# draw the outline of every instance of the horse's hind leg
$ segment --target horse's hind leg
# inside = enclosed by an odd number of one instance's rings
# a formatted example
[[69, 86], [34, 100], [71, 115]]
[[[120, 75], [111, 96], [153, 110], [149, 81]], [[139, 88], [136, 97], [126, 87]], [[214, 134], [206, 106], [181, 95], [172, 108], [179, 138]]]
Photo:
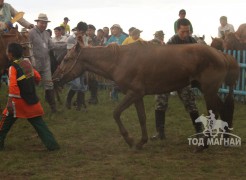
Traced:
[[213, 114], [214, 114], [216, 119], [217, 119], [219, 115], [222, 116], [223, 116], [223, 103], [217, 94], [217, 89], [216, 91], [204, 92], [204, 96], [206, 104], [207, 110], [212, 110]]
[[[232, 125], [234, 110], [234, 102], [233, 93], [233, 89], [232, 89], [228, 92], [230, 93], [226, 96], [225, 101], [223, 105], [223, 116], [225, 117], [221, 118], [221, 119], [227, 122], [230, 128], [231, 126], [232, 128], [233, 123]], [[232, 88], [234, 87], [229, 87]], [[229, 131], [228, 129], [227, 131]]]
[[119, 128], [120, 132], [128, 145], [131, 147], [132, 147], [134, 143], [133, 138], [129, 137], [128, 133], [123, 124], [120, 117], [122, 112], [126, 109], [138, 99], [139, 97], [138, 95], [132, 92], [128, 92], [130, 93], [127, 93], [123, 100], [120, 102], [114, 111], [113, 115], [116, 122]]
[[146, 126], [146, 115], [145, 111], [144, 106], [143, 98], [139, 99], [139, 100], [135, 102], [135, 106], [137, 111], [139, 121], [141, 126], [142, 136], [141, 140], [140, 141], [136, 146], [137, 149], [141, 149], [144, 144], [147, 143], [148, 139], [148, 136]]

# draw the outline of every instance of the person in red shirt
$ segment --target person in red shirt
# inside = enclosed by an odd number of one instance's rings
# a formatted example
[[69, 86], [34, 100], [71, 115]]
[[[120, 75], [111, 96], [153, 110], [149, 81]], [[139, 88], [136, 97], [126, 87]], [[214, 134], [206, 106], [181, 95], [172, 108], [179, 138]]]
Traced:
[[8, 88], [9, 90], [7, 106], [4, 110], [0, 123], [0, 150], [4, 150], [4, 141], [10, 129], [17, 119], [18, 118], [27, 118], [32, 125], [35, 129], [44, 144], [48, 150], [56, 150], [60, 148], [54, 137], [43, 120], [42, 116], [44, 112], [38, 97], [37, 98], [35, 87], [35, 83], [38, 83], [41, 79], [40, 74], [34, 69], [33, 69], [29, 59], [23, 59], [22, 56], [23, 50], [21, 45], [17, 43], [12, 43], [8, 45], [7, 51], [7, 55], [11, 63], [9, 70], [9, 84]]

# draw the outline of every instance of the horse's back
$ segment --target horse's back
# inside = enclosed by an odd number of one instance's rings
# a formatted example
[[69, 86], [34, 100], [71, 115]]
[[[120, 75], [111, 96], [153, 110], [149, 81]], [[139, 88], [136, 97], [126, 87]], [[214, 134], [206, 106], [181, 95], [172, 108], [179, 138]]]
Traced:
[[246, 43], [246, 23], [242, 24], [241, 24], [238, 29], [235, 33], [240, 40], [241, 42]]
[[121, 50], [119, 62], [119, 66], [123, 67], [127, 66], [128, 70], [122, 73], [122, 77], [130, 77], [141, 78], [142, 84], [148, 84], [149, 90], [147, 89], [145, 90], [151, 94], [154, 88], [156, 92], [167, 92], [181, 88], [182, 88], [188, 85], [194, 80], [201, 82], [206, 80], [208, 84], [212, 82], [214, 78], [207, 78], [213, 76], [217, 76], [218, 72], [221, 72], [220, 76], [225, 76], [227, 71], [226, 67], [225, 58], [221, 52], [215, 49], [205, 45], [199, 44], [171, 45], [158, 46], [154, 45], [148, 45], [134, 44], [134, 45], [122, 47]]

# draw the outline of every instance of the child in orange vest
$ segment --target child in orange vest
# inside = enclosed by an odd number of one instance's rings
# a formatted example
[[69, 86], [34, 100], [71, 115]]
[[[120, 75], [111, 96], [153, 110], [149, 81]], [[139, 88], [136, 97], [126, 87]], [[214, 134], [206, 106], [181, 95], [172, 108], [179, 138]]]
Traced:
[[16, 43], [12, 43], [8, 45], [7, 51], [7, 55], [11, 63], [9, 70], [9, 89], [8, 100], [7, 105], [3, 112], [3, 115], [0, 122], [0, 150], [4, 150], [4, 141], [11, 127], [15, 122], [19, 118], [27, 118], [32, 125], [35, 129], [44, 144], [48, 150], [55, 150], [59, 149], [59, 146], [55, 139], [43, 120], [42, 116], [44, 113], [43, 109], [36, 94], [35, 86], [35, 82], [38, 83], [41, 78], [39, 74], [32, 66], [28, 59], [23, 59], [22, 56], [23, 50], [21, 45]]

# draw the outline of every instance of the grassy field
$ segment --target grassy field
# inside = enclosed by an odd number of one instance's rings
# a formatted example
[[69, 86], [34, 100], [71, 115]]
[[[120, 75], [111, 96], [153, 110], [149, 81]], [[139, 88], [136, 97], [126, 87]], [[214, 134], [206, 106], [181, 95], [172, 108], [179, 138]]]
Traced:
[[[188, 115], [185, 111], [177, 96], [172, 96], [170, 100], [166, 123], [166, 140], [162, 141], [149, 141], [142, 150], [130, 149], [121, 136], [117, 126], [113, 119], [112, 114], [113, 109], [117, 104], [110, 101], [108, 90], [99, 91], [99, 104], [95, 106], [91, 105], [88, 106], [88, 112], [79, 112], [75, 110], [66, 110], [63, 105], [59, 105], [60, 112], [56, 114], [51, 114], [46, 103], [41, 99], [43, 105], [46, 112], [44, 118], [50, 128], [54, 134], [61, 147], [60, 151], [50, 152], [46, 151], [40, 140], [31, 126], [26, 120], [19, 119], [12, 128], [6, 139], [6, 147], [5, 151], [0, 152], [0, 179], [6, 180], [13, 179], [38, 179], [66, 180], [69, 179], [106, 179], [119, 180], [128, 179], [133, 180], [144, 179], [145, 180], [180, 179], [246, 179], [246, 160], [245, 156], [246, 152], [245, 144], [246, 134], [246, 116], [245, 105], [237, 102], [234, 119], [234, 133], [242, 138], [242, 146], [235, 148], [229, 148], [218, 146], [212, 146], [202, 153], [193, 153], [194, 147], [188, 145], [187, 137], [195, 133]], [[129, 131], [130, 135], [134, 137], [137, 142], [140, 137], [140, 128], [134, 107], [130, 107], [122, 116], [123, 122]], [[155, 134], [154, 113], [154, 96], [145, 96], [145, 105], [147, 117], [147, 125], [149, 136]], [[198, 96], [197, 102], [201, 115], [206, 113], [204, 102], [202, 98]], [[6, 99], [6, 87], [2, 87], [0, 95], [0, 100], [1, 106], [4, 106]], [[43, 90], [40, 87], [38, 90], [40, 98], [44, 96]], [[66, 90], [64, 90], [62, 96], [65, 103], [65, 98]], [[87, 92], [87, 99], [89, 95]]]

